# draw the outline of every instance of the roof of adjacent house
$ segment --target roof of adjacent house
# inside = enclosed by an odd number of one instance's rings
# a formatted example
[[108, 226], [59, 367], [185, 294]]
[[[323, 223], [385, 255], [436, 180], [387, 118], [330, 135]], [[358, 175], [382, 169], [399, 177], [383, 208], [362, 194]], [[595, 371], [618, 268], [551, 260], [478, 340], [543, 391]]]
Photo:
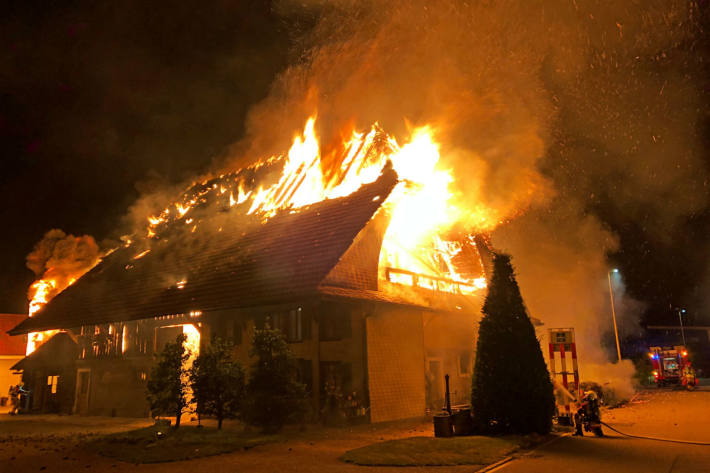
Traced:
[[7, 332], [11, 329], [29, 317], [25, 314], [0, 314], [0, 356], [24, 355], [26, 351], [26, 347], [27, 341], [26, 337], [20, 336], [10, 336]]
[[397, 174], [389, 166], [375, 182], [365, 185], [349, 196], [325, 201], [292, 211], [283, 211], [263, 223], [243, 218], [236, 219], [231, 225], [201, 229], [195, 233], [184, 232], [180, 235], [152, 242], [149, 253], [137, 259], [141, 252], [133, 247], [121, 248], [104, 258], [102, 262], [54, 298], [31, 318], [24, 321], [9, 332], [14, 334], [140, 319], [165, 315], [277, 304], [316, 293], [320, 284], [352, 244], [355, 238], [373, 217], [397, 183]]

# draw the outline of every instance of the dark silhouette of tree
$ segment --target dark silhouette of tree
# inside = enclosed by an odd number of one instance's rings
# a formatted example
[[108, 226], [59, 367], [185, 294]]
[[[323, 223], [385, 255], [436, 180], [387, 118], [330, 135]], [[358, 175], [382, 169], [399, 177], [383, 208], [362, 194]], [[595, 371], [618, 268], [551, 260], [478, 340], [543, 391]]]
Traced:
[[264, 433], [271, 433], [278, 432], [286, 422], [302, 420], [307, 408], [307, 398], [305, 386], [296, 379], [297, 369], [283, 334], [278, 330], [267, 327], [255, 330], [250, 355], [257, 358], [251, 369], [246, 390], [247, 394], [243, 416], [247, 423], [260, 427]]
[[189, 357], [189, 353], [184, 344], [186, 337], [182, 332], [176, 337], [176, 341], [167, 343], [160, 354], [158, 362], [152, 367], [150, 378], [147, 385], [147, 397], [150, 404], [151, 412], [155, 415], [168, 415], [176, 417], [175, 428], [179, 428], [181, 416], [188, 404], [187, 393], [187, 372], [185, 364]]
[[500, 254], [494, 257], [494, 272], [489, 284], [489, 291], [483, 307], [483, 317], [480, 323], [472, 388], [472, 407], [476, 428], [482, 432], [502, 434], [516, 433], [523, 434], [532, 432], [545, 433], [550, 432], [555, 405], [551, 380], [532, 324], [527, 313], [508, 255]]
[[232, 359], [233, 344], [216, 338], [203, 350], [193, 363], [190, 372], [190, 382], [197, 413], [201, 415], [214, 416], [218, 422], [218, 429], [222, 428], [223, 420], [237, 418], [239, 414], [245, 391], [245, 378], [244, 371], [240, 363]]

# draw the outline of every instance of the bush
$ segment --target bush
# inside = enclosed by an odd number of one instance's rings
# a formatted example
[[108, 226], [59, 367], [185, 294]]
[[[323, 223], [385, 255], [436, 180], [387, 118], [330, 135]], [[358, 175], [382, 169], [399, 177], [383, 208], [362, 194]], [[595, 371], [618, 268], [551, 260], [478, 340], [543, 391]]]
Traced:
[[533, 432], [544, 434], [551, 430], [555, 404], [551, 380], [532, 324], [527, 313], [508, 255], [495, 255], [493, 272], [483, 310], [483, 317], [480, 323], [472, 388], [472, 406], [476, 428], [481, 432], [503, 434], [525, 434]]
[[257, 358], [250, 371], [243, 417], [247, 423], [261, 428], [264, 433], [271, 433], [278, 432], [286, 422], [302, 420], [307, 408], [306, 393], [305, 386], [296, 380], [296, 367], [285, 339], [279, 330], [271, 329], [268, 325], [263, 329], [255, 330], [250, 355]]
[[176, 417], [175, 427], [179, 428], [182, 412], [188, 406], [187, 393], [187, 371], [185, 367], [185, 363], [189, 357], [189, 351], [183, 346], [187, 336], [181, 333], [176, 337], [176, 341], [167, 343], [159, 356], [158, 362], [152, 367], [150, 377], [147, 386], [147, 397], [153, 415], [167, 415]]
[[218, 338], [213, 340], [195, 360], [190, 371], [190, 382], [197, 413], [201, 415], [214, 416], [218, 422], [218, 429], [222, 428], [223, 420], [238, 417], [244, 394], [244, 371], [241, 365], [232, 359], [233, 345]]

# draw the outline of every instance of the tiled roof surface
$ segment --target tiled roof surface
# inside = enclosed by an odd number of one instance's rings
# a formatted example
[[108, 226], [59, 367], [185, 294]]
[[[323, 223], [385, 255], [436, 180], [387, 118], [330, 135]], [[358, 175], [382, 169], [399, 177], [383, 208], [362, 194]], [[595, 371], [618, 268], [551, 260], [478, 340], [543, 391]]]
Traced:
[[[372, 218], [397, 183], [397, 175], [388, 167], [379, 179], [346, 197], [320, 202], [294, 212], [282, 212], [264, 223], [251, 223], [224, 231], [202, 231], [182, 237], [154, 242], [150, 252], [138, 260], [134, 258], [138, 252], [135, 248], [121, 248], [105, 258], [101, 263], [53, 299], [33, 317], [10, 331], [15, 334], [58, 328], [66, 328], [146, 318], [162, 315], [276, 304], [317, 292], [318, 286], [352, 244], [356, 236]], [[182, 290], [175, 285], [180, 280], [186, 281]]]

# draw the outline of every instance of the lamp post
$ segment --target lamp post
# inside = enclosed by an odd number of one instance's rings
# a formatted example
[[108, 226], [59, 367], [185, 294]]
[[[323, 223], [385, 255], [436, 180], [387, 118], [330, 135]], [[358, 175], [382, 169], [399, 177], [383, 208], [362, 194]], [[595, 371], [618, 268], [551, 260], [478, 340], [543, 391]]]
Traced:
[[608, 280], [610, 296], [612, 315], [614, 330], [617, 351], [618, 361], [621, 362], [621, 356], [619, 339], [618, 332], [615, 310], [613, 291], [611, 280], [611, 273], [617, 273], [620, 271], [615, 268], [608, 271], [607, 276], [608, 276]]
[[682, 314], [686, 313], [686, 309], [676, 308], [678, 314], [680, 325], [681, 333], [684, 347], [686, 344], [686, 339], [684, 333], [684, 329], [682, 319]]

